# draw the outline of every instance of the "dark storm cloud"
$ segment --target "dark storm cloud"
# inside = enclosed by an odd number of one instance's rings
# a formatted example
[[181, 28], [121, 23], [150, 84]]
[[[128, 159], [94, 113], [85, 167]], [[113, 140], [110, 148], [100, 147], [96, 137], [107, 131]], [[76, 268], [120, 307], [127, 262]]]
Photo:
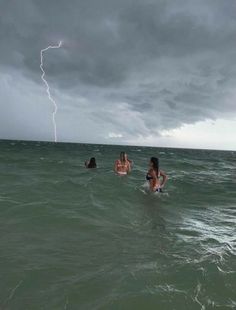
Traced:
[[[42, 87], [39, 68], [39, 51], [49, 45], [56, 44], [63, 39], [63, 47], [56, 52], [49, 51], [45, 60], [47, 76], [51, 86], [60, 93], [60, 111], [70, 110], [74, 113], [85, 113], [83, 117], [92, 118], [90, 131], [99, 130], [105, 135], [105, 123], [110, 130], [120, 132], [124, 135], [147, 134], [163, 129], [174, 128], [184, 123], [191, 123], [208, 118], [228, 117], [236, 112], [235, 102], [236, 60], [236, 2], [232, 0], [225, 1], [215, 0], [200, 1], [136, 0], [105, 1], [25, 0], [0, 0], [0, 66], [3, 74], [17, 71], [22, 77], [22, 81], [30, 80]], [[61, 127], [65, 126], [67, 116], [60, 118]], [[124, 117], [129, 124], [124, 125]], [[81, 97], [74, 101], [75, 96]], [[131, 119], [126, 119], [128, 115]]]

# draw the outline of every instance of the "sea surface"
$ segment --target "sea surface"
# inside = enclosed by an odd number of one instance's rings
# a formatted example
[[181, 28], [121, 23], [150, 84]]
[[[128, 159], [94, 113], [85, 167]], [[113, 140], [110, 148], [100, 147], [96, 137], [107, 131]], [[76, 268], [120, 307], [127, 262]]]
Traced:
[[[0, 309], [25, 310], [52, 309], [83, 309], [172, 310], [236, 309], [236, 152], [123, 146], [11, 141], [0, 141]], [[159, 156], [161, 168], [170, 176], [164, 192], [153, 194], [147, 192], [145, 185], [145, 177], [150, 156]], [[129, 176], [118, 177], [113, 171], [114, 160], [118, 158], [120, 151], [125, 151], [134, 162], [133, 171]], [[84, 169], [84, 161], [93, 156], [97, 158], [98, 169]]]

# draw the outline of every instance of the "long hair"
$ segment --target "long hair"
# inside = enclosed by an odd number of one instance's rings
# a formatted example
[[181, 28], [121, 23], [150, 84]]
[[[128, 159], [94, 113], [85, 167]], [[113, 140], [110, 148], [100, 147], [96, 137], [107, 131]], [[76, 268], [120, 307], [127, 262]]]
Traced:
[[153, 168], [155, 171], [158, 178], [159, 172], [159, 159], [155, 157], [151, 157], [150, 161], [151, 161], [153, 165]]
[[92, 157], [89, 162], [87, 167], [90, 168], [96, 168], [96, 159], [93, 157]]
[[125, 163], [126, 159], [125, 161], [125, 152], [121, 152], [120, 155], [120, 159], [121, 163]]

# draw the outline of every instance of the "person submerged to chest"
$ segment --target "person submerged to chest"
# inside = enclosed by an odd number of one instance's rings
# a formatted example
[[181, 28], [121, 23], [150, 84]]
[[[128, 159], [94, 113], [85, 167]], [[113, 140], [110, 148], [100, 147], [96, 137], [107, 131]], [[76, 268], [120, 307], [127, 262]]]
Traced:
[[121, 152], [120, 155], [120, 159], [117, 159], [115, 162], [115, 164], [114, 169], [117, 174], [121, 175], [125, 175], [131, 172], [131, 167], [130, 162], [127, 157], [127, 154], [125, 152]]

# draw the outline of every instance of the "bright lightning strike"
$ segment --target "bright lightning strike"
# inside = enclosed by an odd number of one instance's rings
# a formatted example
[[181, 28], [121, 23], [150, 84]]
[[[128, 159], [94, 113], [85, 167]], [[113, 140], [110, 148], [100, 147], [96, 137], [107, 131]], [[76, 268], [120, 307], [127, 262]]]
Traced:
[[41, 58], [40, 68], [42, 72], [41, 78], [46, 86], [46, 91], [48, 95], [49, 100], [53, 103], [54, 108], [52, 116], [52, 120], [54, 129], [54, 141], [57, 142], [57, 128], [56, 121], [55, 117], [58, 109], [57, 105], [55, 101], [52, 97], [50, 92], [50, 88], [45, 78], [44, 79], [45, 73], [45, 72], [43, 68], [43, 53], [50, 49], [57, 49], [61, 47], [62, 43], [62, 41], [60, 41], [58, 45], [53, 46], [49, 46], [46, 48], [41, 50], [40, 54]]

